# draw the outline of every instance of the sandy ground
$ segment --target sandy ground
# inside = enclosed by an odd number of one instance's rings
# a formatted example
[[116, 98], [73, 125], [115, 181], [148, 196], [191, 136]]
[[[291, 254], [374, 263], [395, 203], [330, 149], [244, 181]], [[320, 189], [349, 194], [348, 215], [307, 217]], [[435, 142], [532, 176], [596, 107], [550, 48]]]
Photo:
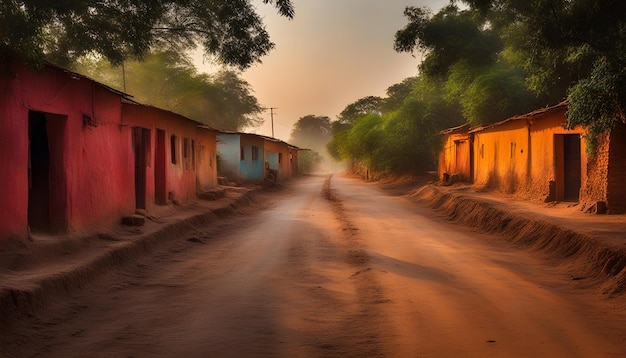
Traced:
[[329, 182], [328, 176], [311, 176], [294, 182], [287, 190], [267, 194], [266, 199], [246, 209], [242, 215], [200, 228], [156, 252], [110, 272], [35, 317], [0, 328], [0, 357], [256, 357], [260, 356], [315, 357], [622, 357], [626, 352], [625, 312], [612, 302], [574, 284], [565, 272], [528, 252], [517, 250], [504, 240], [450, 224], [435, 213], [402, 197], [381, 191], [377, 186], [335, 174]]

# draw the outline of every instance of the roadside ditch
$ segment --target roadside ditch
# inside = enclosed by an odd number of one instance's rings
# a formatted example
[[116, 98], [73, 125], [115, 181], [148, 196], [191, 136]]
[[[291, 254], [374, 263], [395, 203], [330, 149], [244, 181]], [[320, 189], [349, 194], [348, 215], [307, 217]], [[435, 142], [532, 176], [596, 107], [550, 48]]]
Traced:
[[441, 213], [449, 220], [462, 225], [476, 228], [483, 232], [497, 235], [519, 248], [540, 254], [556, 263], [568, 272], [572, 280], [584, 287], [588, 287], [598, 290], [607, 297], [620, 297], [626, 290], [626, 252], [620, 249], [612, 248], [596, 238], [539, 218], [535, 218], [530, 214], [511, 213], [479, 199], [457, 193], [442, 192], [432, 185], [425, 185], [407, 194], [411, 200], [424, 204]]

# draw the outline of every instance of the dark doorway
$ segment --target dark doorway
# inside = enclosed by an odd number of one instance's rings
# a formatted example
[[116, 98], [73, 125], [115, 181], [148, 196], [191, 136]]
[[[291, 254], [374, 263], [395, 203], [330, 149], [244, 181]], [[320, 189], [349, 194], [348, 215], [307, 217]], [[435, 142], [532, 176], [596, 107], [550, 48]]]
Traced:
[[50, 231], [51, 227], [50, 210], [50, 155], [46, 125], [46, 119], [45, 114], [38, 112], [30, 111], [28, 120], [29, 142], [28, 175], [29, 186], [28, 199], [28, 222], [30, 227], [33, 232], [45, 232]]
[[167, 205], [166, 175], [166, 136], [165, 131], [161, 129], [157, 129], [156, 135], [155, 164], [155, 203], [158, 205]]
[[134, 155], [135, 161], [135, 184], [136, 208], [141, 209], [146, 209], [146, 179], [147, 163], [149, 159], [150, 130], [138, 127], [134, 127], [132, 131]]
[[581, 184], [581, 152], [580, 137], [577, 133], [573, 135], [564, 135], [564, 201], [578, 201]]
[[564, 134], [554, 136], [555, 152], [555, 200], [560, 201], [578, 201], [581, 184], [581, 155], [580, 134]]

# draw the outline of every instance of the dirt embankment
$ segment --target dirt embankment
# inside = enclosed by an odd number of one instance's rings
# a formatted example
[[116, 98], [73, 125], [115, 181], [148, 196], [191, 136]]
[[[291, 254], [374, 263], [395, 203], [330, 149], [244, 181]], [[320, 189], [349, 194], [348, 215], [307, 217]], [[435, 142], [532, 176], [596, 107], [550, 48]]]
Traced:
[[141, 229], [114, 228], [105, 233], [95, 234], [83, 237], [53, 237], [37, 239], [4, 247], [0, 256], [0, 325], [22, 317], [29, 317], [44, 309], [53, 301], [87, 284], [103, 273], [150, 253], [163, 246], [193, 232], [196, 228], [236, 214], [256, 201], [262, 194], [276, 188], [266, 188], [262, 190], [239, 191], [218, 202], [210, 208], [200, 206], [182, 210], [169, 218], [154, 218]]
[[457, 193], [442, 192], [435, 186], [427, 185], [406, 193], [410, 199], [424, 203], [442, 213], [451, 221], [497, 235], [518, 247], [542, 255], [567, 271], [573, 280], [585, 287], [596, 288], [609, 297], [619, 297], [626, 291], [626, 251], [614, 248], [593, 237], [542, 219], [533, 217], [531, 213], [526, 214], [512, 213], [484, 201]]

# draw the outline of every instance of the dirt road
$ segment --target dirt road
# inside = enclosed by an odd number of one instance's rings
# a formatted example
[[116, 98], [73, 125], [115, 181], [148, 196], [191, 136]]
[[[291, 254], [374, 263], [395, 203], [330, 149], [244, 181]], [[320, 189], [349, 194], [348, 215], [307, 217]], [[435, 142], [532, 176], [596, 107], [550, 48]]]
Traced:
[[572, 284], [570, 277], [527, 253], [514, 250], [497, 238], [476, 233], [459, 226], [451, 226], [428, 210], [410, 203], [403, 197], [386, 194], [373, 185], [334, 174], [328, 188], [323, 185], [328, 176], [313, 176], [294, 182], [287, 190], [266, 196], [268, 200], [249, 208], [247, 213], [198, 230], [149, 257], [142, 258], [107, 274], [62, 302], [55, 303], [45, 314], [19, 322], [0, 333], [0, 356], [13, 357], [43, 356], [48, 357], [256, 357], [261, 356], [308, 357], [620, 357], [626, 355], [626, 330], [623, 311]]

